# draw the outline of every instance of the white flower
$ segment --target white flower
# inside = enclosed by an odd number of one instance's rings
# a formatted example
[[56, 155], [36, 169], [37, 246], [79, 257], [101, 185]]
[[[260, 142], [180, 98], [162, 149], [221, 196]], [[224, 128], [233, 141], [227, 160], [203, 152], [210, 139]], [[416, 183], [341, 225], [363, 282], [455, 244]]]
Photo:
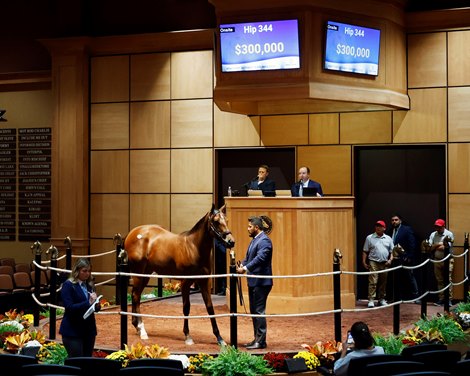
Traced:
[[24, 326], [20, 323], [17, 321], [11, 320], [13, 321], [7, 321], [0, 323], [0, 326], [12, 326], [16, 327], [19, 331], [23, 331], [24, 330]]
[[28, 341], [24, 346], [25, 347], [40, 347], [42, 346], [39, 341], [35, 340], [30, 340], [32, 341]]
[[183, 369], [187, 369], [188, 368], [190, 364], [188, 356], [184, 355], [170, 355], [169, 358], [170, 359], [180, 360], [181, 361], [183, 365]]

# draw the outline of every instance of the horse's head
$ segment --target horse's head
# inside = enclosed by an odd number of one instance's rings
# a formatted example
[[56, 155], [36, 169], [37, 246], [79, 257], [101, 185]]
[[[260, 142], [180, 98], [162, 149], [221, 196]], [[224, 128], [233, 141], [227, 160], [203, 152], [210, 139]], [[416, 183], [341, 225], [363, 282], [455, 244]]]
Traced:
[[228, 221], [225, 214], [225, 205], [218, 210], [213, 207], [209, 215], [209, 228], [214, 237], [221, 241], [225, 246], [227, 248], [233, 248], [235, 244], [235, 240], [228, 226]]

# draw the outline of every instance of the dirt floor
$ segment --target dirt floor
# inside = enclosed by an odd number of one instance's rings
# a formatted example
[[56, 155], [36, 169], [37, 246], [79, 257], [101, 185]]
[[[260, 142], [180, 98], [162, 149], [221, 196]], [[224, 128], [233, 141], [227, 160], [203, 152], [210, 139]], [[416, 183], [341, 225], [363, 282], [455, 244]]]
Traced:
[[[209, 318], [193, 319], [189, 321], [190, 332], [194, 341], [194, 345], [189, 346], [184, 343], [183, 324], [182, 319], [144, 317], [145, 326], [149, 336], [149, 340], [144, 341], [139, 338], [128, 317], [128, 345], [140, 342], [147, 345], [156, 344], [168, 348], [171, 353], [178, 354], [192, 354], [200, 352], [211, 353], [218, 353], [219, 349], [212, 331]], [[334, 340], [334, 314], [325, 314], [316, 316], [287, 318], [268, 318], [268, 347], [263, 352], [269, 351], [278, 352], [296, 352], [301, 350], [301, 344], [313, 344], [318, 341]], [[367, 323], [373, 332], [387, 334], [393, 331], [393, 307], [387, 308], [346, 313], [342, 313], [342, 333], [344, 337], [353, 322], [361, 320]], [[98, 335], [96, 342], [96, 348], [106, 350], [117, 350], [120, 346], [120, 315], [107, 313], [117, 312], [117, 308], [103, 310], [104, 314], [97, 314]], [[163, 300], [146, 302], [142, 304], [142, 313], [151, 315], [172, 316], [182, 316], [182, 306], [181, 297]], [[420, 305], [414, 304], [402, 304], [400, 310], [400, 330], [409, 329], [420, 317]], [[251, 318], [238, 317], [238, 346], [252, 340], [252, 325]], [[206, 311], [199, 293], [191, 294], [191, 316], [203, 316], [208, 315]], [[222, 317], [217, 320], [221, 335], [227, 343], [231, 343], [230, 332], [230, 317]], [[216, 314], [230, 313], [224, 297], [213, 295], [213, 302]], [[443, 311], [443, 308], [428, 304], [428, 317]], [[360, 301], [356, 304], [358, 309], [366, 308], [367, 301]], [[57, 331], [56, 340], [62, 340], [58, 331], [60, 323], [60, 319], [57, 323]], [[244, 307], [238, 306], [238, 313], [244, 313]], [[49, 328], [47, 323], [44, 329], [48, 334]]]

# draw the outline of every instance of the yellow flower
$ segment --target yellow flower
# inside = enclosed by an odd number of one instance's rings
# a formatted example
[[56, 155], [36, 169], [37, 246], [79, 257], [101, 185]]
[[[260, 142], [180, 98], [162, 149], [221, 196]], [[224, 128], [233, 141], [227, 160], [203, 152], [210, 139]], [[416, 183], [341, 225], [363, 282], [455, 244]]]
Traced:
[[292, 358], [303, 358], [305, 361], [306, 365], [309, 370], [313, 370], [317, 367], [320, 366], [320, 362], [318, 358], [312, 353], [307, 351], [300, 351]]
[[34, 322], [34, 316], [31, 314], [26, 314], [22, 316], [22, 319], [27, 321], [31, 324], [35, 323]]

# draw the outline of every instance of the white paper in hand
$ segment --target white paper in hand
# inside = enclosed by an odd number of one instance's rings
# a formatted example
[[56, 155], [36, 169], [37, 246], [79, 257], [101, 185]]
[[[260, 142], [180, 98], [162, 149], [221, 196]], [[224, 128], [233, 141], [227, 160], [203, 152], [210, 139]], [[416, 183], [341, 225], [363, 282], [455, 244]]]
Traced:
[[83, 319], [87, 319], [91, 314], [95, 312], [95, 305], [99, 303], [101, 298], [103, 297], [103, 295], [99, 295], [95, 301], [89, 308], [85, 313], [83, 316]]

